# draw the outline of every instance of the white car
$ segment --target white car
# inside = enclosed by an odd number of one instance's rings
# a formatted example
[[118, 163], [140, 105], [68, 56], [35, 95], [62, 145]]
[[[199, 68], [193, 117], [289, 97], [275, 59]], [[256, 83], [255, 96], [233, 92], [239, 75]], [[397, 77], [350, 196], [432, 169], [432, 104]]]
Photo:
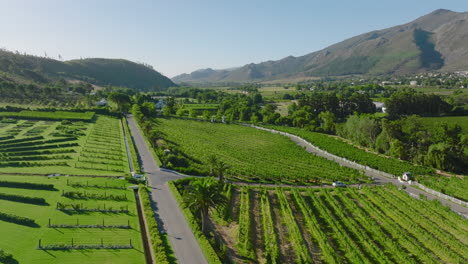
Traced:
[[335, 187], [346, 187], [346, 184], [342, 183], [343, 182], [336, 181], [335, 183], [334, 181], [332, 185]]

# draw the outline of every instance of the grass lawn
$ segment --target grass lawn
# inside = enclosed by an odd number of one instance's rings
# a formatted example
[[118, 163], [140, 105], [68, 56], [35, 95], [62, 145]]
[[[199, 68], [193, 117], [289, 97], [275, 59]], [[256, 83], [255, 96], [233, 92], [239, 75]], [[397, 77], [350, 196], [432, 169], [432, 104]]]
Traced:
[[[49, 264], [56, 263], [111, 263], [115, 264], [144, 263], [144, 253], [133, 191], [127, 190], [106, 189], [90, 187], [77, 187], [67, 186], [67, 180], [71, 183], [77, 183], [93, 185], [103, 185], [121, 187], [127, 183], [123, 180], [103, 178], [67, 177], [57, 177], [51, 178], [39, 176], [0, 176], [1, 181], [27, 182], [32, 183], [53, 184], [57, 191], [34, 190], [0, 187], [0, 193], [12, 194], [44, 198], [49, 205], [45, 206], [1, 200], [0, 205], [0, 212], [31, 218], [41, 227], [29, 227], [13, 223], [5, 222], [0, 220], [0, 248], [10, 252], [19, 263], [45, 263]], [[37, 249], [39, 239], [42, 239], [42, 245], [55, 244], [71, 244], [72, 238], [75, 244], [100, 244], [102, 237], [104, 244], [128, 244], [131, 238], [134, 249], [102, 249], [68, 250], [59, 251], [55, 250], [45, 251]], [[89, 208], [103, 207], [117, 209], [128, 206], [129, 213], [102, 213], [98, 212], [80, 213], [66, 213], [55, 209], [57, 202], [66, 203], [80, 203]], [[62, 190], [67, 191], [77, 191], [95, 194], [102, 193], [118, 195], [124, 194], [128, 197], [127, 201], [76, 200], [62, 197]], [[83, 228], [47, 228], [50, 217], [52, 224], [76, 224], [77, 219], [81, 225], [88, 224], [92, 225], [99, 224], [104, 220], [106, 225], [125, 225], [130, 222], [131, 229]]]

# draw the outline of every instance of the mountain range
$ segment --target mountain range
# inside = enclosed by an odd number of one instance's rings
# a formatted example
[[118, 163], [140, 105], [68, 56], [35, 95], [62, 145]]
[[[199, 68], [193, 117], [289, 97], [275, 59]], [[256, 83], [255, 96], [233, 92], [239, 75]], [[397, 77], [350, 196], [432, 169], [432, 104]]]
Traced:
[[449, 71], [468, 70], [468, 12], [454, 12], [449, 10], [439, 9], [408, 23], [381, 30], [373, 31], [350, 38], [325, 48], [321, 50], [297, 57], [290, 56], [276, 61], [268, 61], [256, 64], [252, 63], [236, 68], [220, 70], [206, 69], [197, 70], [189, 74], [181, 74], [171, 79], [178, 83], [255, 82], [271, 80], [294, 79], [302, 79], [327, 76], [370, 75], [406, 74], [437, 70], [442, 71]]
[[141, 91], [149, 91], [162, 90], [175, 85], [172, 81], [155, 70], [150, 66], [121, 59], [109, 59], [95, 58], [61, 61], [49, 58], [35, 56], [11, 52], [4, 50], [0, 50], [0, 80], [16, 82], [17, 83], [28, 83], [45, 84], [62, 79], [70, 81], [83, 81], [100, 86], [107, 86], [107, 85], [128, 87], [137, 89]]

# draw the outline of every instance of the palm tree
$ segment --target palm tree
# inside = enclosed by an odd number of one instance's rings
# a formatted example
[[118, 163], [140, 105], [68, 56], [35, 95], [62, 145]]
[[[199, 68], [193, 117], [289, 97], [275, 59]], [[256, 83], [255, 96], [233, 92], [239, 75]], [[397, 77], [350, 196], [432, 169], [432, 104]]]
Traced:
[[144, 132], [145, 135], [148, 135], [150, 131], [151, 131], [153, 126], [152, 122], [148, 121], [144, 121], [143, 123], [142, 121], [142, 128]]
[[216, 155], [213, 154], [208, 157], [208, 164], [210, 167], [210, 174], [211, 176], [215, 176], [215, 169], [218, 165], [218, 159]]
[[227, 204], [227, 198], [220, 192], [218, 187], [219, 183], [212, 177], [202, 179], [198, 179], [191, 181], [184, 191], [184, 206], [191, 209], [195, 215], [200, 215], [201, 219], [202, 232], [206, 235], [207, 227], [207, 221], [209, 210], [212, 208], [216, 210], [220, 209]]
[[220, 187], [221, 189], [224, 183], [224, 174], [230, 167], [228, 164], [223, 161], [218, 161], [215, 168], [216, 173], [219, 179], [220, 185]]

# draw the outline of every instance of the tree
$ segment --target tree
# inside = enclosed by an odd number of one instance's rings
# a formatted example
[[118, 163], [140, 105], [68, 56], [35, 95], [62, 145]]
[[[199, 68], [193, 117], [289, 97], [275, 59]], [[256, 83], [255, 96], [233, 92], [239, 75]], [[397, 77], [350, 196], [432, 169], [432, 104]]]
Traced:
[[404, 146], [401, 141], [400, 141], [397, 139], [393, 139], [390, 145], [389, 154], [393, 157], [395, 157], [400, 159], [404, 159], [405, 150]]
[[113, 102], [116, 103], [119, 111], [124, 111], [128, 108], [128, 104], [130, 104], [131, 100], [129, 96], [126, 94], [118, 92], [112, 92], [108, 95], [108, 99]]
[[322, 121], [322, 127], [325, 132], [333, 132], [335, 129], [335, 115], [332, 113], [328, 111], [324, 112], [319, 113], [319, 117]]
[[184, 191], [183, 196], [184, 201], [183, 203], [185, 208], [190, 208], [195, 215], [200, 215], [201, 219], [202, 232], [207, 235], [207, 224], [208, 214], [210, 209], [220, 210], [225, 206], [227, 202], [227, 198], [219, 191], [219, 182], [212, 177], [209, 177], [204, 179], [198, 179], [191, 181]]
[[228, 164], [223, 161], [218, 161], [215, 168], [216, 175], [218, 176], [220, 184], [220, 188], [222, 188], [224, 184], [224, 174], [230, 167]]
[[208, 164], [210, 168], [210, 174], [211, 176], [215, 176], [215, 168], [217, 167], [218, 163], [218, 159], [216, 155], [213, 154], [208, 157]]

